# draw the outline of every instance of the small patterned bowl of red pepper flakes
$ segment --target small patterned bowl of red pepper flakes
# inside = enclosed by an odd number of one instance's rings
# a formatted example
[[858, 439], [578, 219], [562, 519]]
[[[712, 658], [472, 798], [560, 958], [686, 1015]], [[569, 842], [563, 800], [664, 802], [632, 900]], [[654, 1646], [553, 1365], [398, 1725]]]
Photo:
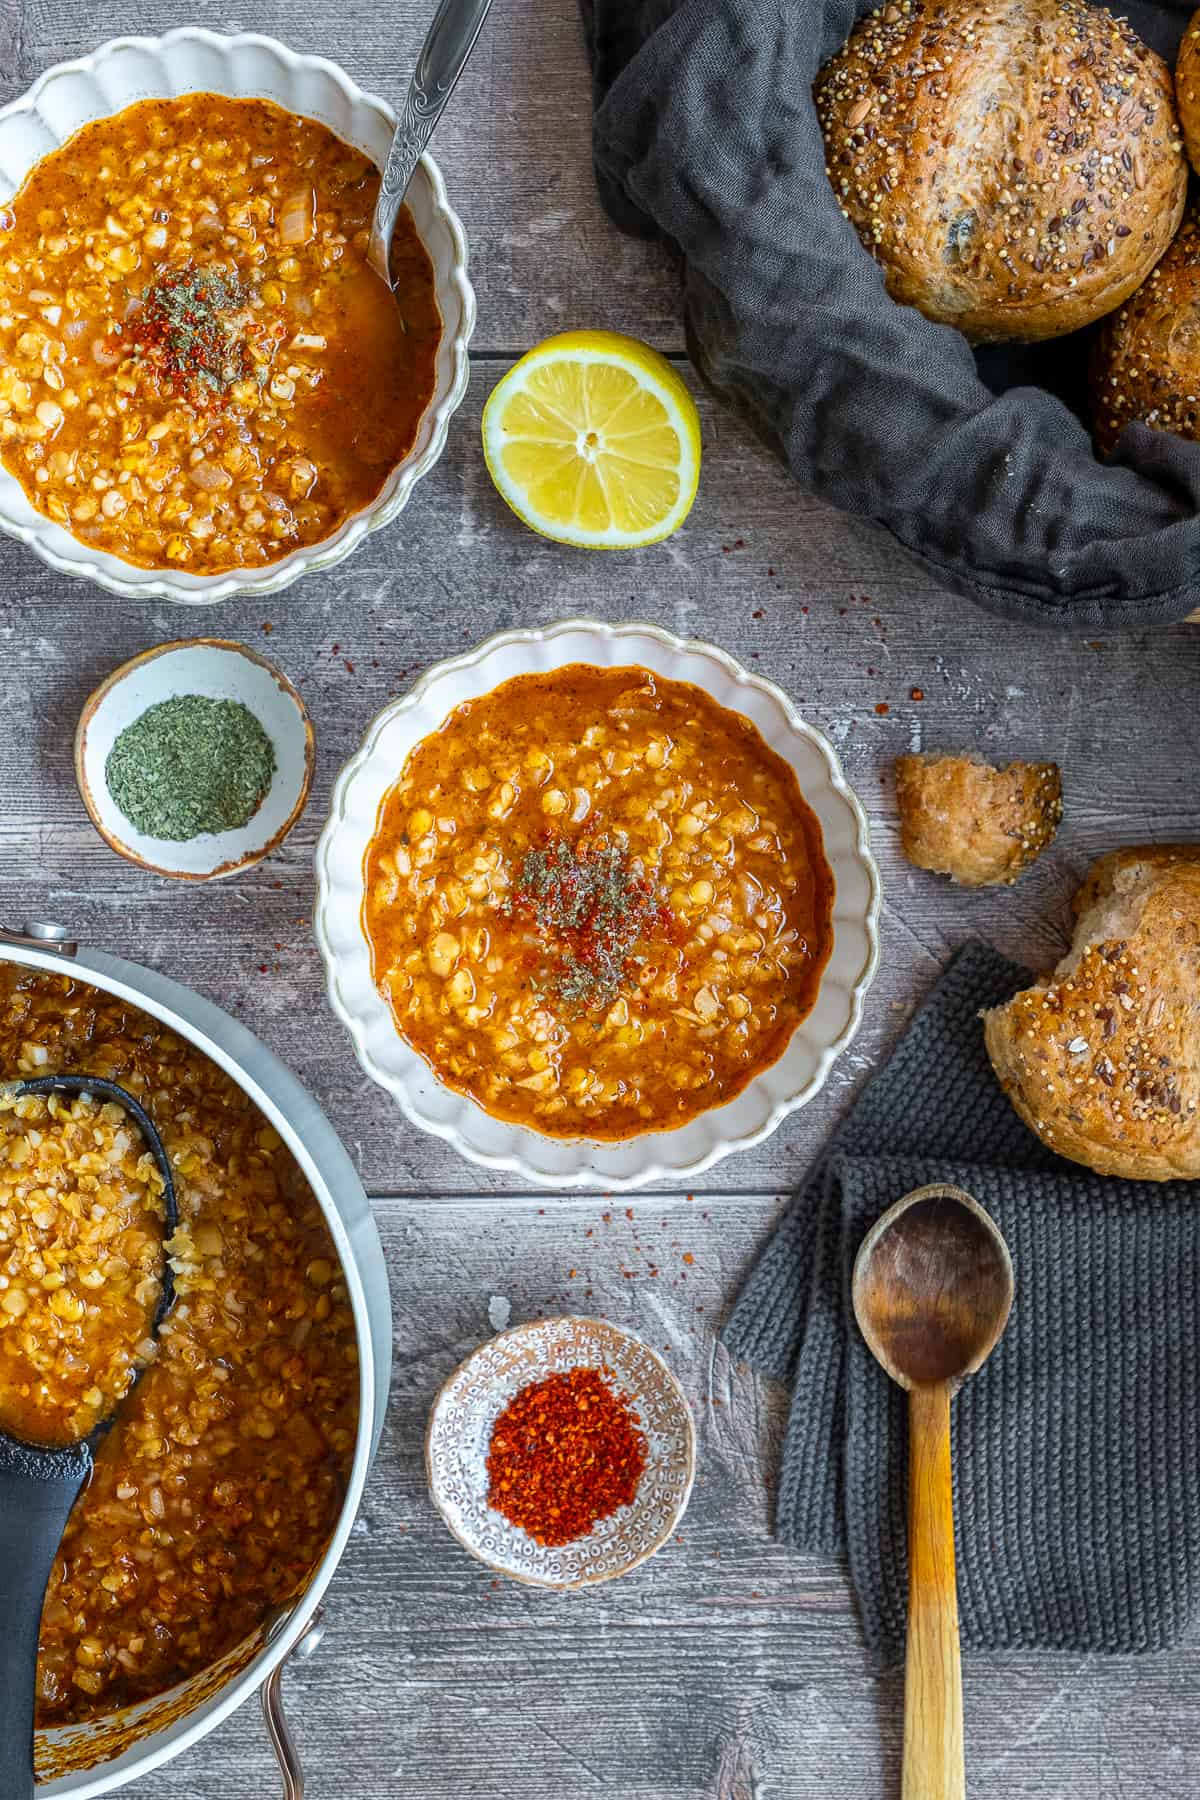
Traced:
[[431, 1494], [451, 1532], [466, 1549], [497, 1572], [534, 1585], [571, 1589], [616, 1577], [638, 1567], [670, 1539], [686, 1507], [695, 1473], [695, 1431], [688, 1402], [677, 1380], [660, 1357], [637, 1337], [601, 1320], [567, 1315], [517, 1327], [485, 1343], [449, 1377], [434, 1403], [426, 1439], [426, 1465]]

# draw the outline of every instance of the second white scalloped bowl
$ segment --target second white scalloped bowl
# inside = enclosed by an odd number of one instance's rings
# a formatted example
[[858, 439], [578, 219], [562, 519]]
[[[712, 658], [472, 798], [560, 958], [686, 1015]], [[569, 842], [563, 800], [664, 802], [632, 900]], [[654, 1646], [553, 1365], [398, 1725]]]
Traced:
[[[820, 1090], [836, 1057], [854, 1037], [878, 959], [879, 875], [870, 850], [866, 818], [827, 739], [799, 717], [783, 692], [711, 645], [681, 639], [655, 627], [570, 620], [551, 628], [507, 631], [473, 651], [432, 668], [410, 693], [380, 713], [360, 750], [340, 774], [317, 852], [316, 937], [325, 961], [330, 1002], [349, 1032], [365, 1072], [394, 1095], [412, 1123], [444, 1139], [472, 1163], [513, 1172], [547, 1188], [629, 1189], [663, 1178], [692, 1178], [725, 1156], [758, 1143]], [[490, 1116], [476, 1101], [443, 1085], [399, 1033], [372, 977], [369, 945], [362, 924], [364, 858], [383, 797], [398, 777], [409, 751], [463, 702], [480, 696], [514, 675], [551, 670], [573, 663], [644, 666], [666, 677], [698, 685], [722, 705], [750, 718], [768, 744], [794, 769], [804, 796], [819, 821], [834, 882], [833, 947], [814, 1006], [777, 1062], [761, 1071], [737, 1096], [672, 1131], [649, 1133], [619, 1142], [555, 1139]]]
[[[228, 36], [189, 26], [157, 38], [131, 37], [109, 41], [90, 56], [48, 69], [29, 92], [0, 111], [0, 205], [16, 192], [33, 166], [87, 124], [142, 100], [198, 92], [271, 100], [288, 111], [319, 121], [382, 167], [397, 119], [383, 100], [363, 92], [340, 67], [320, 57], [298, 54], [275, 40], [251, 33]], [[467, 347], [475, 322], [475, 297], [467, 275], [467, 243], [436, 163], [426, 154], [407, 197], [415, 223], [432, 261], [443, 330], [437, 358], [434, 393], [409, 453], [391, 473], [379, 494], [328, 538], [263, 567], [205, 576], [139, 567], [83, 543], [33, 508], [16, 479], [0, 464], [0, 528], [30, 547], [49, 566], [131, 598], [161, 597], [186, 605], [210, 604], [239, 593], [269, 594], [283, 590], [308, 571], [328, 569], [346, 557], [370, 532], [392, 521], [405, 505], [416, 482], [432, 468], [442, 454], [451, 417], [461, 402], [468, 380]]]

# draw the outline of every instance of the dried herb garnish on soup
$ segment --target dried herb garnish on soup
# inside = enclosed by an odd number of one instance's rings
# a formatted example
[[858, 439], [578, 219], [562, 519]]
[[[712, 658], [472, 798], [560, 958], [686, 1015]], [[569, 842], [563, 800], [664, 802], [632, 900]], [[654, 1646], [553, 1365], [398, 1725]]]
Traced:
[[545, 841], [527, 852], [520, 864], [509, 905], [510, 914], [528, 922], [545, 941], [549, 954], [547, 981], [567, 1005], [608, 1006], [635, 976], [636, 951], [643, 938], [671, 939], [676, 920], [626, 852], [618, 844], [582, 840], [576, 845], [561, 835], [547, 834]]
[[165, 271], [143, 292], [140, 307], [129, 322], [128, 335], [135, 347], [134, 360], [145, 358], [156, 361], [167, 384], [198, 403], [213, 402], [253, 368], [247, 332], [252, 315], [247, 293], [235, 271], [215, 265], [200, 268], [190, 261], [179, 268]]

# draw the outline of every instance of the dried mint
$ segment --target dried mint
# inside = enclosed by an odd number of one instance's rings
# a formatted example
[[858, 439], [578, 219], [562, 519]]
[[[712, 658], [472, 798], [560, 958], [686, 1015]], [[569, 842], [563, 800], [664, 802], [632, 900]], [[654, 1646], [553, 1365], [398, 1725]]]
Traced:
[[105, 775], [110, 796], [130, 824], [143, 835], [184, 842], [200, 835], [242, 828], [255, 815], [269, 788], [277, 765], [271, 740], [255, 715], [241, 702], [192, 694], [177, 696], [151, 706], [119, 734], [106, 760]]

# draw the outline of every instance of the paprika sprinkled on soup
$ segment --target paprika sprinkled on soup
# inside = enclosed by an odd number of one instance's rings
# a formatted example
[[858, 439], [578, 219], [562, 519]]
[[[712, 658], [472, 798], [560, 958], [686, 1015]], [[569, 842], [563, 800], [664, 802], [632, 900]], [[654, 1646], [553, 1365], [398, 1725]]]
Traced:
[[323, 126], [262, 101], [197, 94], [142, 102], [85, 127], [37, 164], [0, 217], [0, 457], [36, 507], [82, 541], [139, 565], [203, 574], [261, 565], [327, 537], [372, 500], [411, 447], [430, 397], [441, 329], [432, 266], [408, 210], [401, 210], [391, 256], [396, 295], [370, 271], [365, 255], [379, 174], [370, 161]]
[[475, 1098], [488, 1112], [549, 1135], [617, 1139], [674, 1127], [729, 1099], [778, 1056], [812, 1006], [831, 945], [832, 880], [818, 826], [792, 771], [749, 722], [694, 687], [635, 668], [572, 667], [515, 678], [457, 709], [413, 750], [383, 802], [365, 861], [364, 922], [375, 979], [402, 1034], [446, 1084]]
[[579, 1366], [526, 1386], [510, 1402], [493, 1427], [488, 1456], [489, 1505], [543, 1546], [556, 1547], [584, 1538], [601, 1521], [633, 1501], [647, 1461], [647, 1444], [637, 1416], [609, 1384], [608, 1371]]

